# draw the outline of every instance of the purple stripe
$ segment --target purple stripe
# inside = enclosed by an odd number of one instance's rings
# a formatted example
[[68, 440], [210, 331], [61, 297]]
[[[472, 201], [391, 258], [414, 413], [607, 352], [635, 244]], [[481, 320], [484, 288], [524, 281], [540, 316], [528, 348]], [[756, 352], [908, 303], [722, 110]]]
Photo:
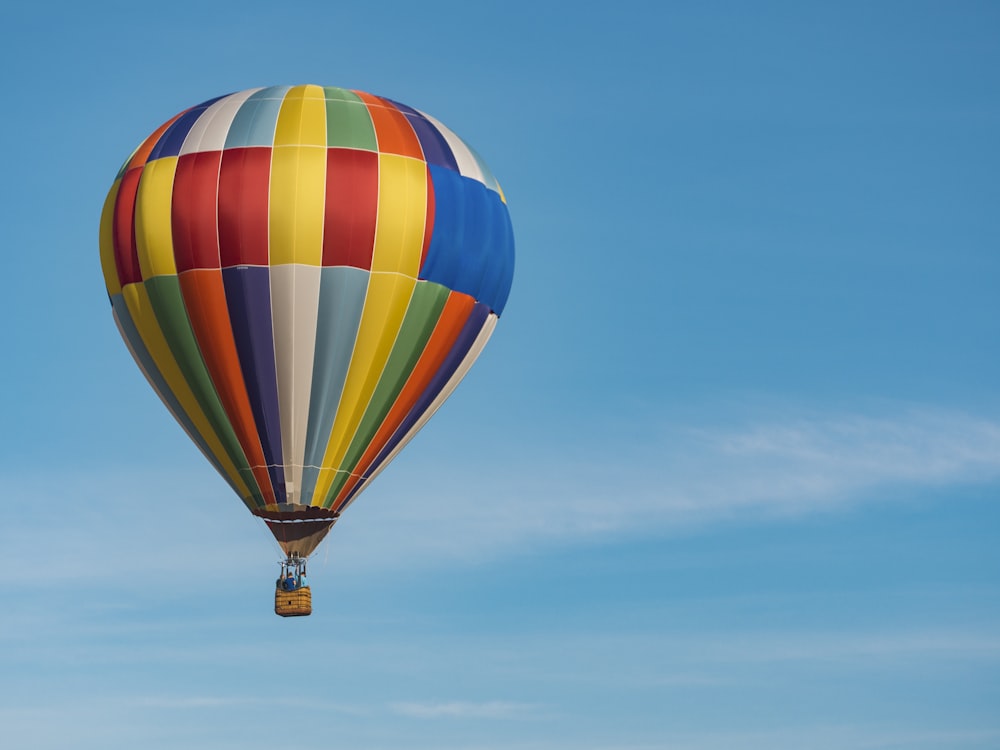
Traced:
[[476, 303], [455, 343], [423, 393], [368, 469], [363, 474], [363, 480], [357, 484], [340, 506], [346, 505], [364, 483], [383, 463], [387, 457], [398, 444], [409, 432], [413, 426], [427, 410], [466, 357], [484, 325], [490, 313], [490, 308], [482, 303]]
[[270, 297], [269, 268], [253, 266], [236, 266], [222, 270], [231, 323], [242, 370], [272, 485], [279, 503], [286, 502], [286, 494], [282, 452]]
[[424, 154], [425, 162], [459, 171], [458, 165], [449, 145], [438, 129], [420, 113], [412, 108], [398, 102], [387, 100], [404, 113], [415, 132]]
[[180, 116], [163, 134], [153, 148], [146, 162], [169, 156], [177, 156], [189, 132], [195, 123], [208, 107], [223, 97], [216, 97], [192, 108]]
[[408, 115], [407, 118], [416, 133], [425, 157], [426, 162], [451, 169], [458, 173], [459, 169], [456, 160], [447, 142], [437, 129], [428, 121], [419, 115], [413, 116]]

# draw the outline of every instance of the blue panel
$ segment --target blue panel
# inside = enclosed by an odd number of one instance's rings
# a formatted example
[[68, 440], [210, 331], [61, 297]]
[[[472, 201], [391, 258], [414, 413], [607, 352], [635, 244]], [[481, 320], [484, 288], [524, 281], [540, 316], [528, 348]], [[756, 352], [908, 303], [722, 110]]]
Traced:
[[286, 86], [264, 88], [254, 93], [246, 100], [237, 113], [230, 127], [224, 148], [256, 146], [273, 146], [274, 135], [279, 111], [285, 95], [291, 87]]
[[489, 197], [488, 206], [490, 217], [489, 225], [491, 229], [490, 236], [494, 239], [490, 257], [490, 272], [483, 277], [483, 300], [491, 300], [492, 310], [499, 315], [505, 307], [510, 292], [514, 270], [514, 240], [512, 224], [507, 207], [495, 192], [487, 190]]
[[500, 314], [508, 296], [513, 276], [514, 242], [507, 208], [498, 195], [476, 180], [462, 176], [446, 168], [430, 165], [435, 201], [434, 224], [427, 256], [420, 272], [420, 278], [437, 282], [453, 290], [465, 293], [489, 306], [492, 311]]
[[148, 161], [171, 156], [177, 156], [189, 132], [195, 123], [206, 110], [210, 106], [222, 97], [216, 97], [197, 106], [185, 112], [165, 131], [151, 151]]
[[244, 381], [272, 485], [279, 503], [286, 502], [286, 494], [281, 442], [281, 437], [271, 310], [269, 268], [256, 266], [236, 266], [222, 270], [228, 310]]
[[333, 426], [358, 332], [370, 275], [366, 270], [343, 266], [323, 267], [321, 275], [316, 344], [309, 407], [309, 415], [303, 473], [301, 503], [311, 502], [319, 471]]

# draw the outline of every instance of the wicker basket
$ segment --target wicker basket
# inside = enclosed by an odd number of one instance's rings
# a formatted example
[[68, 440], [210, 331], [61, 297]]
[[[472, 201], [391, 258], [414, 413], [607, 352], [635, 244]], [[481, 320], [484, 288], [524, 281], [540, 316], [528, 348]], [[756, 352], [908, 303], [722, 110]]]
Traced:
[[280, 588], [275, 589], [275, 603], [274, 608], [277, 615], [285, 617], [306, 616], [311, 615], [311, 589], [306, 586], [293, 591], [286, 591]]

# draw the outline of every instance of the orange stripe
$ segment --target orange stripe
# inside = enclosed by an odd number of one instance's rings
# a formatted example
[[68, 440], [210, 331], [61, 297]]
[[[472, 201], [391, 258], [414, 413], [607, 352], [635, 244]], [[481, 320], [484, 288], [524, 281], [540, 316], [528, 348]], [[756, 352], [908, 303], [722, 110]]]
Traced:
[[268, 505], [276, 503], [261, 444], [243, 378], [226, 302], [221, 269], [194, 269], [180, 274], [178, 278], [186, 309], [207, 368], [220, 400], [249, 463], [254, 476]]
[[130, 169], [145, 165], [151, 152], [165, 131], [188, 110], [185, 110], [172, 118], [162, 125], [147, 138], [136, 151], [131, 158], [126, 169]]
[[387, 102], [378, 97], [359, 91], [354, 91], [367, 105], [376, 133], [378, 152], [397, 154], [423, 160], [423, 153], [415, 132], [404, 114]]
[[451, 291], [436, 325], [417, 363], [392, 407], [365, 452], [352, 471], [352, 475], [338, 494], [332, 506], [332, 510], [338, 510], [395, 432], [425, 391], [454, 345], [475, 305], [475, 300], [466, 294]]

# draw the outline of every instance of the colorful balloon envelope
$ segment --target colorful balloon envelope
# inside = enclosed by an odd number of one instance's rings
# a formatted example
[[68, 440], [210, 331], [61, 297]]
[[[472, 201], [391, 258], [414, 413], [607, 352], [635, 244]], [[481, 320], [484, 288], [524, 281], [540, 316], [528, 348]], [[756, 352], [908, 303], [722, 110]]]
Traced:
[[105, 201], [100, 230], [101, 261], [115, 321], [134, 359], [171, 413], [254, 515], [263, 518], [289, 557], [308, 557], [338, 517], [437, 410], [467, 372], [489, 338], [508, 297], [514, 268], [514, 238], [503, 192], [481, 158], [453, 132], [429, 115], [385, 98], [339, 88], [306, 85], [252, 89], [214, 99], [180, 113], [151, 134], [122, 166]]

